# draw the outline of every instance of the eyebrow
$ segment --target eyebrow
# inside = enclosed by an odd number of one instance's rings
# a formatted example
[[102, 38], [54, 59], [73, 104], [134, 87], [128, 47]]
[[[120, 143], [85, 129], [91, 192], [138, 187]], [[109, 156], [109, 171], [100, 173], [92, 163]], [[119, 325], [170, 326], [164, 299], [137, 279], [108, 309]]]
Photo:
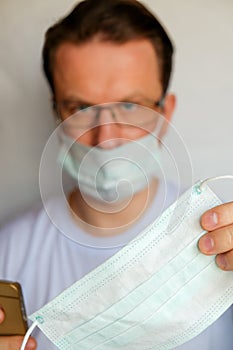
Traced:
[[[127, 102], [131, 100], [137, 100], [139, 99], [148, 100], [148, 97], [147, 97], [139, 91], [136, 91], [124, 98], [122, 98], [118, 101], [110, 101], [113, 102]], [[71, 96], [68, 96], [62, 101], [66, 103], [73, 102], [83, 104], [91, 106], [91, 105], [95, 105], [97, 103], [91, 103], [91, 102], [81, 98], [81, 97], [73, 95], [69, 95]], [[105, 103], [104, 101], [103, 103]]]
[[88, 105], [93, 105], [93, 104], [84, 100], [83, 100], [80, 98], [76, 96], [72, 95], [73, 96], [69, 96], [64, 99], [63, 102], [66, 103], [72, 102], [77, 103]]

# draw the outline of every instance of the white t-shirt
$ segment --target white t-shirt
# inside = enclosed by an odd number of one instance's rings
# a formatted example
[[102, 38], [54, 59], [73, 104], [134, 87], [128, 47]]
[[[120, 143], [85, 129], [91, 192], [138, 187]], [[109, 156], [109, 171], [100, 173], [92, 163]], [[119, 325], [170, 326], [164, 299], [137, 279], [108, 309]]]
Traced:
[[[53, 198], [46, 204], [46, 208], [29, 212], [17, 220], [7, 225], [0, 233], [0, 278], [21, 283], [25, 300], [27, 315], [31, 314], [40, 308], [68, 287], [116, 253], [124, 244], [139, 233], [160, 214], [161, 210], [169, 206], [176, 198], [176, 188], [170, 185], [166, 188], [167, 194], [164, 202], [164, 188], [160, 186], [156, 197], [144, 216], [138, 221], [136, 226], [124, 233], [115, 237], [111, 237], [101, 240], [85, 233], [73, 222], [64, 198]], [[231, 307], [227, 312], [201, 334], [187, 343], [176, 349], [182, 350], [233, 350], [233, 308]], [[43, 334], [40, 330], [36, 329], [32, 334], [37, 340], [39, 350], [51, 350], [56, 348]]]

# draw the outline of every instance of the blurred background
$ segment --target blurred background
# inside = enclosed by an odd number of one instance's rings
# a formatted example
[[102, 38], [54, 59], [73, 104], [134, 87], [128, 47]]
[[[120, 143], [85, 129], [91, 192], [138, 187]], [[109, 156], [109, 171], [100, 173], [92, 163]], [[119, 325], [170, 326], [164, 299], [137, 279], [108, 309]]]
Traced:
[[[177, 106], [173, 121], [175, 127], [181, 136], [192, 160], [193, 180], [224, 174], [233, 174], [233, 109], [232, 105], [233, 83], [233, 0], [227, 0], [176, 0], [146, 0], [142, 2], [153, 10], [165, 26], [176, 46], [175, 63], [170, 90], [177, 95]], [[55, 126], [51, 109], [50, 94], [41, 69], [41, 52], [45, 30], [73, 7], [78, 2], [71, 0], [29, 0], [0, 0], [0, 157], [1, 162], [0, 201], [0, 225], [20, 214], [40, 201], [39, 176], [39, 168], [42, 152]], [[43, 178], [49, 195], [54, 193], [54, 170], [56, 166], [56, 159], [52, 156], [44, 170]], [[217, 190], [222, 197], [227, 200], [233, 199], [233, 181], [220, 182]], [[184, 161], [182, 172], [182, 187], [190, 186], [190, 173]], [[182, 165], [182, 153], [177, 149], [178, 158]], [[52, 154], [56, 156], [57, 148], [54, 144]], [[169, 174], [172, 181], [173, 175], [172, 170]]]

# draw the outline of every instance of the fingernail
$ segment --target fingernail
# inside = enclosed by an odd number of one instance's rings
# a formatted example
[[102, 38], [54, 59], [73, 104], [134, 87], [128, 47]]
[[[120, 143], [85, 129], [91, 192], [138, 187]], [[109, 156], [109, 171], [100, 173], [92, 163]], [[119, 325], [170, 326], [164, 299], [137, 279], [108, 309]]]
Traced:
[[205, 237], [201, 240], [201, 245], [203, 246], [204, 250], [204, 251], [209, 252], [213, 250], [214, 246], [214, 241], [211, 237], [207, 236]]
[[221, 255], [218, 255], [216, 259], [217, 261], [217, 265], [221, 268], [225, 270], [227, 269], [227, 260], [223, 254], [219, 254]]
[[218, 216], [216, 212], [211, 212], [207, 213], [204, 217], [204, 226], [207, 228], [211, 228], [215, 227], [218, 223]]

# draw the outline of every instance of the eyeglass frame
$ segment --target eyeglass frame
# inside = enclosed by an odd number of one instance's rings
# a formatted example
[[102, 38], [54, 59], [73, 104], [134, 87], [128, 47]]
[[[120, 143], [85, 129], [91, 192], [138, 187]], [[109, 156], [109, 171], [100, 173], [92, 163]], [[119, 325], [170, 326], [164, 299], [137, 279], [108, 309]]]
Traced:
[[[165, 96], [167, 95], [163, 94], [161, 98], [157, 101], [153, 101], [151, 107], [149, 107], [145, 105], [134, 102], [125, 101], [113, 102], [106, 103], [106, 104], [117, 103], [133, 104], [138, 105], [143, 107], [147, 107], [153, 109], [153, 107], [157, 107], [162, 109], [164, 108]], [[57, 118], [58, 116], [58, 120], [62, 121], [64, 120], [61, 113], [59, 111], [59, 105], [63, 105], [67, 102], [71, 102], [70, 101], [66, 101], [56, 102], [56, 101], [53, 97], [52, 101], [53, 105], [53, 109], [56, 113]], [[86, 109], [94, 107], [96, 109], [100, 111], [104, 109], [109, 108], [110, 110], [110, 107], [105, 107], [97, 105], [94, 105], [82, 104], [86, 106], [83, 108], [81, 108], [75, 112], [67, 116], [67, 118], [81, 111], [83, 111]], [[97, 117], [98, 117], [100, 112], [97, 112]], [[113, 113], [113, 118], [115, 118], [114, 114]], [[81, 103], [80, 106], [82, 105]]]

